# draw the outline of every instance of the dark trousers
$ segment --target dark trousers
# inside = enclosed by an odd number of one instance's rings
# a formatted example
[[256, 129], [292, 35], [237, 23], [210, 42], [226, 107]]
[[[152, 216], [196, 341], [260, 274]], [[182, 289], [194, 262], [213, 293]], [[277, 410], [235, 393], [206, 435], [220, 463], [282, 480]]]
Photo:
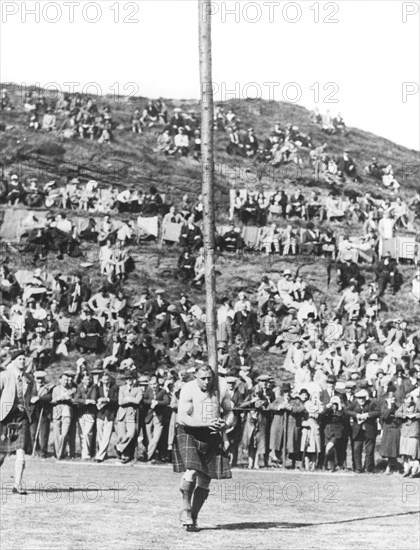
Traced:
[[[356, 472], [361, 472], [363, 469], [367, 472], [373, 472], [374, 468], [374, 459], [375, 439], [366, 439], [363, 438], [354, 440], [354, 452], [355, 468]], [[365, 453], [365, 459], [364, 466], [362, 469], [362, 458], [363, 448]]]
[[31, 436], [33, 448], [40, 452], [42, 457], [47, 457], [50, 428], [50, 419], [44, 416], [41, 419], [37, 440], [35, 440], [36, 433], [39, 421], [39, 419], [34, 420], [31, 424], [30, 427]]

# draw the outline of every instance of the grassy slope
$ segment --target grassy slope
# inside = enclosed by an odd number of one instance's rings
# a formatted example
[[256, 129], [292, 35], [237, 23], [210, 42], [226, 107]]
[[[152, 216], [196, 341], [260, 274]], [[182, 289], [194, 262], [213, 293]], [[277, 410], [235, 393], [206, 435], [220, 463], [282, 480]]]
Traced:
[[[13, 129], [0, 133], [0, 147], [3, 163], [17, 169], [21, 160], [29, 153], [46, 156], [58, 163], [74, 163], [112, 171], [119, 183], [134, 182], [142, 189], [147, 190], [151, 181], [156, 182], [160, 191], [171, 194], [176, 203], [184, 193], [200, 194], [200, 165], [192, 159], [176, 159], [157, 155], [153, 150], [159, 129], [155, 128], [139, 136], [130, 132], [131, 113], [145, 104], [144, 98], [127, 103], [104, 99], [100, 106], [108, 104], [120, 128], [116, 133], [116, 142], [106, 146], [87, 141], [74, 140], [60, 143], [55, 136], [30, 133], [25, 128], [27, 117], [23, 112], [17, 98], [12, 98], [17, 107], [14, 111], [4, 113], [4, 123], [13, 125]], [[347, 148], [356, 161], [360, 172], [374, 155], [381, 162], [393, 162], [396, 177], [402, 184], [401, 195], [405, 198], [412, 196], [414, 189], [418, 189], [418, 178], [404, 171], [404, 165], [418, 165], [418, 153], [368, 133], [353, 128], [347, 138], [334, 136], [326, 137], [319, 128], [309, 121], [307, 110], [296, 105], [261, 101], [256, 103], [243, 101], [231, 105], [245, 127], [252, 125], [260, 138], [267, 136], [276, 119], [284, 125], [290, 121], [312, 135], [315, 146], [328, 141], [328, 151], [336, 155]], [[316, 299], [325, 298], [333, 308], [338, 299], [335, 284], [326, 288], [326, 266], [318, 259], [305, 258], [279, 259], [270, 264], [261, 254], [240, 258], [223, 258], [219, 260], [218, 295], [233, 294], [243, 289], [253, 292], [263, 274], [268, 273], [276, 280], [276, 274], [287, 266], [295, 268], [304, 265], [302, 272], [316, 292]], [[126, 286], [127, 296], [133, 296], [141, 286], [166, 286], [170, 299], [176, 299], [185, 288], [167, 273], [175, 264], [177, 256], [175, 248], [160, 250], [157, 245], [143, 245], [138, 255], [139, 261]], [[228, 137], [224, 134], [216, 133], [216, 197], [217, 217], [220, 222], [226, 219], [229, 184], [245, 185], [239, 176], [244, 176], [246, 164], [242, 159], [232, 159], [224, 152]], [[391, 316], [403, 312], [419, 323], [419, 312], [409, 295], [412, 267], [402, 266], [406, 284], [396, 298], [389, 297]], [[269, 189], [280, 185], [289, 190], [293, 185], [290, 180], [296, 172], [292, 170], [286, 172], [275, 171], [274, 179], [267, 168], [261, 182]], [[282, 358], [254, 351], [257, 364], [262, 368], [277, 374]], [[360, 193], [369, 190], [379, 196], [387, 194], [371, 178], [363, 177], [363, 183], [345, 185]], [[51, 257], [47, 269], [68, 272], [78, 267], [67, 258], [60, 263]], [[198, 109], [198, 102], [165, 100], [171, 113], [172, 107], [179, 106], [184, 110]], [[338, 233], [358, 234], [361, 227], [350, 227], [333, 223], [332, 228]], [[203, 293], [190, 291], [192, 299], [203, 305]], [[96, 266], [90, 269], [95, 289], [99, 282]], [[16, 267], [22, 266], [22, 259], [13, 257], [10, 263]], [[305, 167], [301, 175], [309, 181], [311, 172]], [[311, 187], [325, 193], [325, 189], [312, 182]], [[75, 361], [73, 355], [65, 363]], [[256, 173], [255, 167], [250, 166], [252, 174]], [[255, 177], [248, 177], [247, 181], [255, 181]], [[368, 272], [368, 280], [374, 276]], [[237, 174], [233, 178], [227, 174]]]

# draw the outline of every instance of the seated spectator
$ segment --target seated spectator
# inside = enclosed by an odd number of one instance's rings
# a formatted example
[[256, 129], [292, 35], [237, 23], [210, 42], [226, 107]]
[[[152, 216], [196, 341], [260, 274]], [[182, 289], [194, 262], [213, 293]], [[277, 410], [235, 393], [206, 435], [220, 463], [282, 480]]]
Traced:
[[47, 108], [46, 112], [43, 117], [42, 124], [42, 130], [49, 132], [54, 131], [56, 128], [56, 117], [52, 112], [51, 108]]
[[402, 277], [398, 270], [397, 264], [395, 260], [391, 258], [390, 254], [389, 252], [384, 255], [383, 260], [379, 261], [376, 269], [376, 273], [378, 285], [379, 296], [383, 296], [385, 292], [388, 284], [392, 287], [392, 292], [394, 296], [401, 286], [402, 282]]
[[103, 328], [97, 319], [93, 318], [90, 310], [85, 310], [85, 318], [80, 323], [76, 333], [75, 344], [76, 348], [82, 352], [99, 353], [102, 351], [102, 338]]
[[141, 134], [142, 133], [143, 125], [141, 118], [140, 112], [137, 108], [134, 112], [132, 119], [132, 132], [137, 134]]
[[174, 147], [170, 150], [169, 154], [173, 155], [174, 154], [179, 153], [183, 156], [187, 156], [189, 152], [189, 138], [185, 131], [184, 127], [179, 127], [177, 133], [174, 138]]
[[195, 265], [195, 259], [187, 249], [180, 256], [178, 260], [178, 267], [180, 279], [184, 282], [191, 281], [194, 279], [195, 273], [194, 269]]
[[264, 228], [260, 238], [262, 245], [264, 248], [267, 255], [271, 254], [272, 252], [276, 253], [280, 253], [280, 233], [275, 222], [269, 227]]
[[188, 222], [182, 226], [181, 232], [179, 240], [179, 245], [184, 248], [188, 248], [192, 250], [198, 250], [202, 245], [203, 239], [201, 231], [198, 226], [194, 222], [194, 218], [192, 215], [188, 220]]
[[162, 133], [159, 134], [157, 139], [156, 148], [153, 149], [154, 152], [158, 152], [166, 154], [170, 154], [173, 149], [173, 141], [171, 136], [169, 130], [165, 129]]
[[239, 228], [236, 228], [234, 223], [231, 223], [229, 230], [219, 237], [218, 241], [218, 245], [221, 251], [238, 252], [244, 248], [244, 244]]
[[287, 204], [286, 211], [287, 217], [296, 216], [304, 219], [306, 215], [305, 198], [300, 189], [298, 189], [293, 193], [289, 197], [288, 206]]
[[337, 164], [339, 173], [345, 180], [346, 176], [350, 178], [356, 182], [360, 182], [361, 180], [357, 173], [357, 169], [355, 164], [353, 160], [349, 155], [350, 154], [345, 150], [338, 160]]
[[256, 155], [259, 146], [257, 137], [255, 136], [253, 128], [249, 128], [247, 132], [247, 135], [244, 142], [245, 153], [246, 157], [251, 158], [252, 158]]

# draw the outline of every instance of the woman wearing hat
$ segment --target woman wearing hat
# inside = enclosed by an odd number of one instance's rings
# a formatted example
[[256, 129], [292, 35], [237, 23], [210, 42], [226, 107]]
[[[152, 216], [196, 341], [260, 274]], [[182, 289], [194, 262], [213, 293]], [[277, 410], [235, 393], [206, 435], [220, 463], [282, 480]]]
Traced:
[[403, 476], [407, 477], [411, 474], [412, 478], [420, 472], [420, 466], [419, 462], [420, 456], [420, 401], [418, 397], [416, 401], [413, 396], [410, 394], [404, 397], [404, 403], [398, 409], [394, 415], [402, 420], [401, 428], [400, 447], [400, 455], [403, 459], [404, 463], [404, 471]]
[[15, 473], [15, 481], [12, 493], [27, 494], [22, 487], [22, 479], [25, 466], [25, 453], [30, 451], [31, 446], [30, 429], [30, 424], [32, 412], [32, 405], [36, 399], [36, 389], [33, 377], [25, 373], [26, 361], [23, 350], [18, 350], [12, 356], [12, 360], [7, 369], [0, 373], [0, 467], [8, 453], [16, 452]]
[[398, 465], [397, 458], [399, 455], [400, 431], [401, 419], [396, 416], [397, 408], [395, 394], [391, 391], [389, 391], [386, 396], [385, 401], [382, 405], [380, 419], [383, 429], [380, 449], [380, 453], [382, 457], [387, 459], [386, 474], [390, 474], [393, 468], [397, 469]]
[[339, 466], [339, 456], [338, 456], [346, 443], [345, 435], [347, 426], [345, 414], [342, 407], [342, 403], [340, 397], [334, 394], [326, 405], [323, 413], [324, 435], [325, 448], [323, 469], [328, 469], [328, 465], [332, 457], [333, 463], [332, 470], [333, 472], [338, 464]]
[[254, 388], [250, 396], [242, 402], [241, 407], [250, 409], [246, 414], [242, 439], [242, 446], [248, 455], [248, 469], [259, 469], [260, 465], [260, 458], [264, 457], [266, 450], [266, 439], [267, 415], [264, 411], [268, 408], [270, 402], [274, 401], [274, 394], [267, 389], [269, 379], [268, 375], [262, 375], [257, 379], [258, 383]]

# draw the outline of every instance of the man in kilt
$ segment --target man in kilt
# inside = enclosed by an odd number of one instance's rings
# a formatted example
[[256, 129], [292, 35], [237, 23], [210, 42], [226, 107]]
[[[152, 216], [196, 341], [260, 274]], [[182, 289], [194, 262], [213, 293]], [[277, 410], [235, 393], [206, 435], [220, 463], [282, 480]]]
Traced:
[[209, 493], [209, 486], [211, 479], [222, 479], [231, 478], [231, 473], [229, 465], [229, 457], [224, 445], [224, 441], [222, 432], [231, 427], [234, 420], [231, 401], [227, 385], [224, 379], [219, 378], [218, 391], [213, 371], [208, 365], [199, 365], [195, 373], [195, 379], [185, 384], [181, 389], [178, 407], [178, 421], [174, 443], [173, 464], [174, 472], [184, 472], [180, 486], [182, 497], [181, 521], [188, 531], [197, 531], [197, 517]]
[[13, 493], [20, 494], [27, 494], [22, 488], [22, 479], [25, 466], [25, 453], [31, 450], [30, 426], [31, 414], [36, 395], [36, 387], [32, 375], [25, 373], [26, 360], [23, 350], [18, 350], [12, 356], [12, 360], [5, 371], [0, 373], [0, 467], [8, 453], [16, 452], [15, 473], [15, 482], [13, 488]]

